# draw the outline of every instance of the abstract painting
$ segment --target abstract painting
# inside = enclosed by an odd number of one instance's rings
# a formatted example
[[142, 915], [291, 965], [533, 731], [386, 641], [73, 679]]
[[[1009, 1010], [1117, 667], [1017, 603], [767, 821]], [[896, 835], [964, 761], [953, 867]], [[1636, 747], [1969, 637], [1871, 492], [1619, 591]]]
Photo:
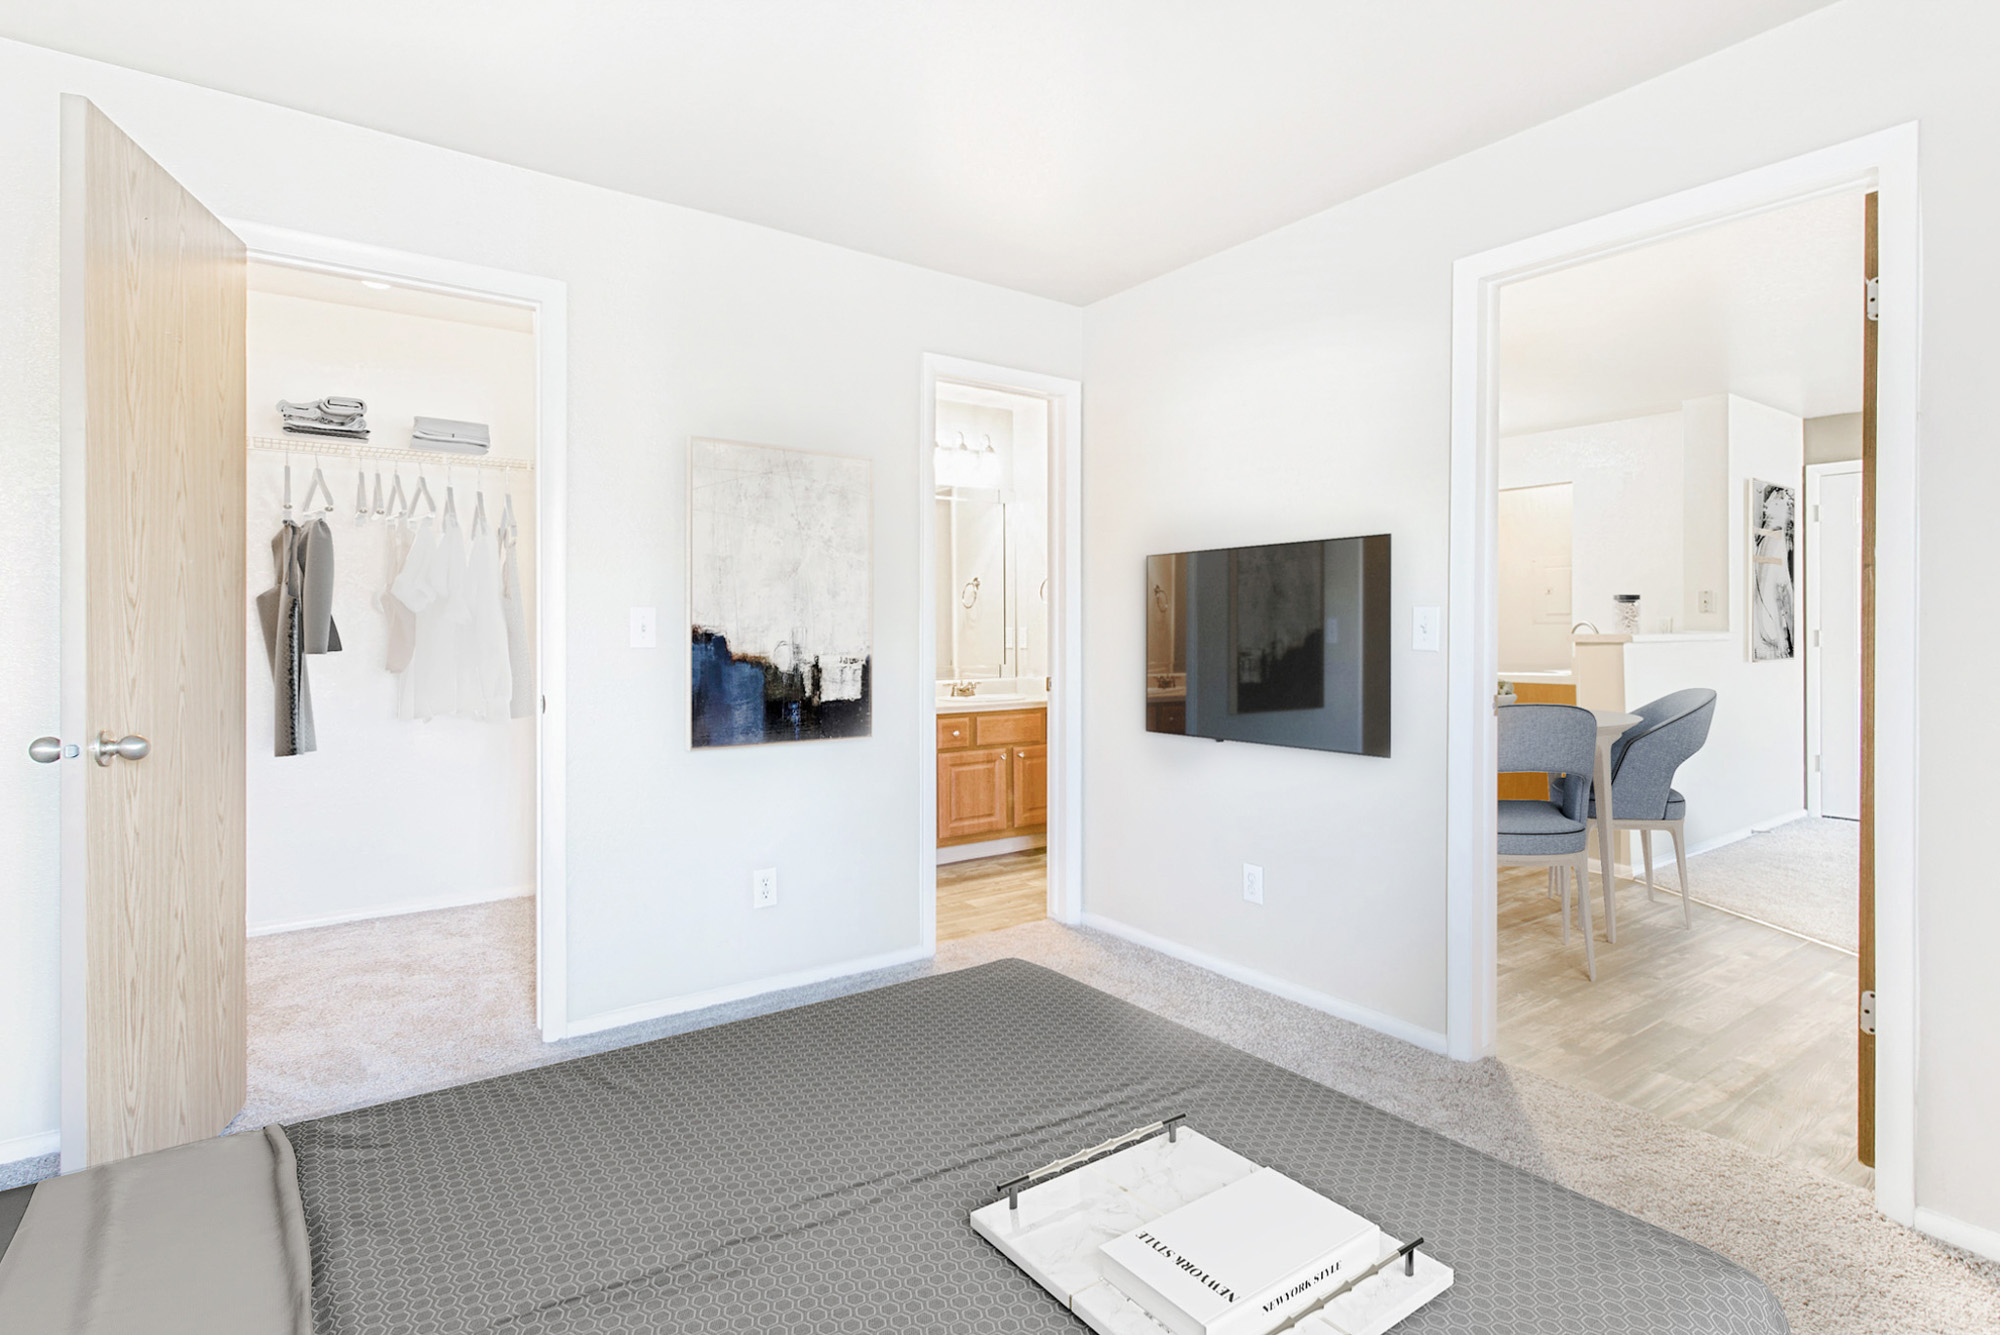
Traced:
[[1792, 659], [1796, 652], [1795, 573], [1797, 490], [1787, 485], [1752, 479], [1750, 499], [1751, 616], [1750, 625], [1752, 662]]
[[1320, 709], [1324, 704], [1325, 544], [1309, 542], [1241, 548], [1230, 551], [1230, 611], [1234, 672], [1231, 682], [1230, 713], [1241, 714]]
[[692, 627], [692, 744], [701, 747], [870, 736], [871, 729], [872, 478], [869, 460], [698, 438], [690, 446], [690, 608]]

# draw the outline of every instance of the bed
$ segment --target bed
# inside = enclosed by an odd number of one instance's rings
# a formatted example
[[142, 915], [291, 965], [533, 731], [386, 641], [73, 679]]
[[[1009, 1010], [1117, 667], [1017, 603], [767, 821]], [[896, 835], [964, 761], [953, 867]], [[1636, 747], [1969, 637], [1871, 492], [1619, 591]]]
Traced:
[[[265, 1140], [271, 1164], [295, 1155], [297, 1196], [285, 1201], [282, 1173], [238, 1169], [236, 1187], [250, 1199], [230, 1219], [273, 1294], [291, 1286], [292, 1318], [267, 1296], [252, 1331], [301, 1331], [308, 1279], [282, 1234], [296, 1222], [309, 1253], [310, 1326], [321, 1335], [504, 1330], [530, 1335], [613, 1332], [880, 1331], [1079, 1332], [1081, 1323], [971, 1231], [966, 1216], [1014, 1174], [1163, 1115], [1183, 1112], [1206, 1135], [1311, 1185], [1433, 1253], [1457, 1272], [1456, 1286], [1397, 1329], [1407, 1332], [1685, 1332], [1689, 1335], [1767, 1335], [1788, 1330], [1779, 1303], [1757, 1278], [1709, 1250], [1023, 960], [1005, 960], [288, 1127]], [[77, 1209], [41, 1229], [39, 1194], [0, 1267], [0, 1326], [35, 1283], [16, 1274], [16, 1252], [58, 1246]]]

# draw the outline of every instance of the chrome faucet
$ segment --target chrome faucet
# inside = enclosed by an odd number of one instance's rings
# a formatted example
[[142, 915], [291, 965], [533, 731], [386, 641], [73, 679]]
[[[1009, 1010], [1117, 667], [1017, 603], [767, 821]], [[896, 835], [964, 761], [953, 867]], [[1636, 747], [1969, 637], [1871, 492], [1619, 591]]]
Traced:
[[1578, 621], [1571, 626], [1570, 632], [1573, 636], [1580, 627], [1588, 627], [1591, 634], [1599, 634], [1601, 633], [1594, 623], [1587, 621]]

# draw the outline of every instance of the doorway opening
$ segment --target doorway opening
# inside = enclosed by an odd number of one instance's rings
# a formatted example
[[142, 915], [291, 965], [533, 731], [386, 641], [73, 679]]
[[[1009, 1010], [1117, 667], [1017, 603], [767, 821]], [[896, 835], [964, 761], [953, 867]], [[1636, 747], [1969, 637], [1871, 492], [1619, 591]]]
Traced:
[[921, 626], [930, 673], [924, 680], [923, 728], [934, 741], [924, 817], [924, 927], [933, 943], [1053, 918], [1075, 920], [1074, 872], [1063, 872], [1073, 833], [1075, 715], [1064, 688], [1077, 637], [1063, 617], [1076, 605], [1063, 555], [1066, 526], [1074, 522], [1067, 472], [1075, 464], [1076, 386], [1026, 373], [928, 358], [925, 383], [925, 597]]
[[[544, 599], [561, 536], [549, 532], [543, 305], [520, 295], [443, 283], [389, 255], [358, 266], [339, 244], [263, 237], [247, 227], [253, 247], [246, 280], [248, 628], [246, 643], [248, 1094], [243, 1124], [284, 1121], [479, 1077], [503, 1065], [535, 1061], [545, 1038], [549, 904], [545, 840], [550, 614]], [[274, 614], [284, 605], [277, 555], [290, 536], [331, 553], [332, 580], [302, 585], [329, 610], [325, 652], [310, 639], [290, 669]], [[360, 421], [340, 427], [344, 399], [366, 404]]]
[[1038, 920], [1047, 914], [1049, 619], [1048, 503], [1049, 401], [1035, 396], [941, 380], [935, 390], [933, 566], [937, 592], [937, 931], [940, 942]]
[[[1740, 226], [1823, 203], [1864, 239], [1840, 284], [1841, 324], [1862, 350], [1858, 392], [1867, 512], [1862, 558], [1872, 570], [1862, 632], [1862, 798], [1854, 876], [1841, 890], [1859, 941], [1851, 979], [1830, 990], [1828, 1052], [1857, 1095], [1840, 1119], [1863, 1167], [1872, 1143], [1876, 1203], [1895, 1219], [1912, 1221], [1915, 1015], [1913, 809], [1907, 790], [1872, 785], [1874, 773], [1905, 773], [1914, 756], [1914, 661], [1907, 641], [1915, 614], [1916, 142], [1908, 125], [1462, 259], [1455, 265], [1451, 709], [1450, 1051], [1466, 1059], [1505, 1050], [1503, 1003], [1515, 969], [1504, 960], [1505, 875], [1489, 861], [1502, 817], [1493, 797], [1501, 738], [1519, 727], [1501, 691], [1499, 501], [1507, 449], [1507, 323], [1539, 281], [1576, 277], [1658, 245], [1701, 244]], [[1615, 423], [1630, 437], [1651, 417], [1677, 417], [1683, 456], [1677, 497], [1657, 477], [1641, 503], [1620, 511], [1634, 548], [1664, 517], [1683, 517], [1680, 587], [1649, 603], [1640, 589], [1600, 589], [1614, 611], [1636, 611], [1639, 625], [1576, 626], [1570, 687], [1582, 695], [1599, 667], [1627, 686], [1622, 656], [1667, 655], [1661, 644], [1680, 637], [1689, 656], [1699, 633], [1718, 634], [1735, 655], [1733, 693], [1760, 725], [1788, 736], [1754, 754], [1786, 765], [1797, 819], [1748, 822], [1795, 831], [1807, 818], [1803, 627], [1780, 594], [1803, 585], [1804, 409], [1773, 410], [1786, 386], [1733, 384], [1713, 394], [1568, 418], [1581, 433]], [[1670, 914], [1685, 941], [1678, 890], [1647, 905], [1642, 827], [1683, 826], [1693, 851], [1694, 793], [1682, 789], [1673, 810], [1589, 823], [1590, 892], [1599, 899], [1607, 869], [1616, 885], [1616, 924], [1600, 902], [1595, 939], [1629, 961], [1649, 908]], [[1641, 682], [1622, 706], [1590, 722], [1601, 743], [1588, 763], [1605, 777], [1620, 772], [1606, 745], [1636, 726], [1632, 748], [1655, 724], [1641, 707], [1657, 699]], [[1661, 1030], [1730, 1008], [1710, 995], [1693, 1002], [1630, 1005]], [[1598, 325], [1572, 346], [1571, 373], [1617, 361], [1621, 338]], [[1540, 912], [1559, 931], [1566, 914], [1550, 900], [1554, 880], [1539, 869], [1525, 876], [1516, 913]], [[1727, 509], [1719, 541], [1689, 525], [1691, 494], [1715, 494], [1716, 462]], [[1658, 1086], [1682, 1075], [1635, 1048], [1628, 1077]], [[1708, 765], [1711, 810], [1753, 772]], [[1580, 969], [1574, 1008], [1603, 1018], [1605, 997]], [[1747, 930], [1761, 914], [1689, 908], [1696, 935], [1703, 917]], [[1580, 591], [1589, 572], [1579, 536], [1572, 583], [1577, 620], [1594, 621]], [[1725, 295], [1695, 293], [1711, 329], [1735, 315]], [[1580, 481], [1572, 494], [1578, 535], [1595, 506]], [[1774, 705], [1761, 692], [1796, 673], [1800, 690]], [[1711, 851], [1711, 859], [1758, 847], [1754, 836]], [[1720, 371], [1739, 371], [1738, 346], [1727, 343]], [[1719, 730], [1725, 692], [1716, 687], [1710, 719]], [[1600, 1026], [1589, 1042], [1608, 1048], [1620, 1037]], [[1592, 799], [1615, 807], [1616, 778]], [[1775, 934], [1791, 944], [1824, 946], [1796, 932]], [[1693, 285], [1677, 271], [1654, 290]], [[1822, 420], [1848, 417], [1819, 407]]]
[[[1498, 880], [1499, 1056], [1536, 1072], [1866, 1187], [1873, 1179], [1857, 1140], [1853, 999], [1859, 987], [1860, 489], [1867, 197], [1854, 189], [1732, 221], [1512, 284], [1500, 297], [1497, 618], [1501, 695], [1592, 710], [1611, 770], [1613, 829], [1578, 832], [1598, 857], [1586, 892], [1599, 911], [1571, 924], [1541, 868], [1502, 867]], [[1849, 523], [1819, 523], [1806, 494], [1811, 448], [1846, 472]], [[1828, 717], [1854, 746], [1829, 758], [1809, 743], [1809, 664], [1821, 661]], [[1551, 797], [1545, 775], [1502, 775], [1503, 825]], [[1853, 796], [1838, 814], [1817, 815], [1810, 791], [1818, 778]]]

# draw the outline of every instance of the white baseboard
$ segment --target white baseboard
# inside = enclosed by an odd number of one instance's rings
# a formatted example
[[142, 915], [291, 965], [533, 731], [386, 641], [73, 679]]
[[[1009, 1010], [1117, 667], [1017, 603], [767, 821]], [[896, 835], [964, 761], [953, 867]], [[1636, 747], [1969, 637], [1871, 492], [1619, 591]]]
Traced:
[[321, 917], [248, 927], [247, 936], [256, 937], [359, 921], [427, 912], [493, 902], [534, 895], [536, 887], [532, 883], [493, 891], [477, 891], [357, 910]]
[[566, 1030], [566, 1037], [575, 1037], [817, 983], [857, 975], [931, 958], [934, 952], [921, 946], [899, 951], [831, 964], [616, 1009], [570, 1022]]
[[52, 1129], [46, 1132], [0, 1141], [0, 1164], [9, 1164], [19, 1161], [58, 1153], [60, 1148], [60, 1132]]
[[1047, 847], [1046, 834], [1015, 836], [976, 843], [944, 847], [936, 849], [936, 864], [940, 866], [958, 862], [1008, 854]]
[[1914, 1210], [1913, 1225], [1918, 1231], [1991, 1260], [2000, 1260], [2000, 1230], [1968, 1223], [1920, 1205]]
[[1807, 817], [1811, 814], [1804, 807], [1697, 843], [1689, 843], [1688, 854], [1690, 858], [1739, 842], [1756, 834], [1767, 833], [1779, 827]]
[[1446, 1035], [1383, 1013], [1171, 941], [1114, 919], [1086, 912], [1081, 919], [1082, 924], [1242, 983], [1410, 1043], [1431, 1052], [1442, 1054], [1448, 1049]]

